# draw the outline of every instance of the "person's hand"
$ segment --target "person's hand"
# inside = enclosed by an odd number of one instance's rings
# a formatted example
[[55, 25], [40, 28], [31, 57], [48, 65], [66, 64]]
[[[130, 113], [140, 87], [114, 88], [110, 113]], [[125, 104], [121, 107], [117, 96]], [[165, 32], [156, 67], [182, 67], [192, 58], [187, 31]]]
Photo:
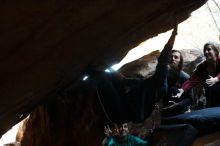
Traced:
[[206, 84], [209, 84], [207, 85], [212, 86], [219, 81], [218, 78], [219, 77], [213, 77], [209, 75], [210, 78], [208, 79], [206, 79]]
[[110, 137], [112, 134], [113, 133], [109, 126], [110, 125], [108, 125], [104, 127], [104, 134], [108, 137]]
[[178, 33], [177, 32], [178, 28], [178, 24], [175, 24], [172, 32], [172, 35], [177, 35]]
[[177, 93], [177, 94], [172, 96], [172, 98], [180, 98], [181, 96], [184, 92], [184, 90], [180, 88], [179, 90], [178, 88], [179, 93]]

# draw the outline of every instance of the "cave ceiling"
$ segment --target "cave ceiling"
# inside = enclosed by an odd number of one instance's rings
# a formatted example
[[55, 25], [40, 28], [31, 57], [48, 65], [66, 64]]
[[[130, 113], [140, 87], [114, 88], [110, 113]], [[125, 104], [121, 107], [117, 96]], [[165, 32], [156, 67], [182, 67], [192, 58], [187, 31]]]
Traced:
[[1, 1], [0, 18], [1, 23], [0, 26], [0, 66], [1, 70], [0, 95], [1, 100], [0, 113], [0, 132], [4, 131], [19, 121], [35, 107], [42, 102], [70, 83], [77, 83], [81, 72], [88, 64], [100, 62], [104, 62], [110, 65], [118, 61], [132, 48], [136, 46], [143, 41], [155, 36], [172, 28], [176, 20], [180, 23], [188, 18], [191, 12], [197, 9], [204, 4], [207, 0], [141, 0], [137, 1], [129, 0], [125, 2], [116, 0], [96, 0], [90, 1], [86, 0], [82, 1], [75, 0], [73, 1], [53, 0], [36, 1], [21, 0], [17, 1]]

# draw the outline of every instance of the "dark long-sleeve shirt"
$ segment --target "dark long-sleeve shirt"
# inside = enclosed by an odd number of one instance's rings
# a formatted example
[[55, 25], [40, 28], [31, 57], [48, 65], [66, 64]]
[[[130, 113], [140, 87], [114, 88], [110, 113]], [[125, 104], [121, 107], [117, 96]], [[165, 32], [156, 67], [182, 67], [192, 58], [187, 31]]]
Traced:
[[[208, 67], [208, 63], [207, 61], [203, 61], [203, 62], [199, 64], [190, 78], [183, 84], [181, 88], [186, 92], [195, 86], [202, 82], [205, 88], [205, 93], [207, 98], [213, 100], [211, 99], [216, 99], [216, 100], [210, 102], [212, 102], [210, 106], [217, 104], [215, 103], [218, 102], [220, 103], [220, 98], [218, 97], [220, 94], [220, 86], [219, 82], [212, 86], [213, 87], [208, 86], [205, 82], [207, 78], [208, 80], [210, 74], [207, 69]], [[216, 62], [216, 68], [215, 72], [214, 77], [218, 77], [219, 81], [220, 79], [220, 58], [218, 58]], [[215, 101], [217, 100], [219, 101]]]
[[[101, 99], [104, 108], [110, 119], [116, 123], [123, 123], [132, 121], [133, 122], [141, 122], [145, 120], [152, 112], [155, 106], [155, 103], [163, 96], [167, 94], [166, 90], [168, 68], [169, 58], [169, 54], [171, 53], [172, 47], [171, 45], [167, 44], [164, 48], [159, 58], [158, 57], [158, 62], [155, 73], [154, 75], [148, 78], [141, 79], [133, 78], [120, 77], [119, 76], [120, 80], [114, 77], [118, 76], [113, 73], [104, 75], [103, 78], [107, 78], [103, 80], [98, 84], [98, 91], [100, 97], [106, 97]], [[128, 88], [124, 89], [127, 85]]]
[[[208, 65], [207, 61], [203, 61], [205, 62], [200, 63], [195, 70], [191, 77], [182, 85], [182, 90], [183, 88], [184, 92], [186, 92], [190, 89], [197, 85], [198, 84], [202, 82], [205, 83], [205, 80], [208, 79], [210, 74], [209, 73], [207, 70]], [[220, 58], [217, 59], [216, 71], [216, 75], [220, 81]]]
[[183, 71], [177, 72], [179, 71], [176, 71], [171, 68], [170, 67], [168, 74], [168, 93], [166, 97], [165, 97], [163, 101], [164, 101], [164, 106], [170, 106], [170, 105], [169, 101], [173, 101], [173, 102], [177, 103], [175, 107], [173, 107], [171, 111], [164, 111], [164, 114], [167, 116], [169, 116], [183, 113], [184, 112], [185, 112], [192, 103], [193, 96], [193, 92], [192, 89], [186, 92], [179, 98], [172, 98], [172, 95], [174, 95], [179, 92], [178, 91], [178, 90], [184, 82], [188, 79], [189, 79], [189, 75]]

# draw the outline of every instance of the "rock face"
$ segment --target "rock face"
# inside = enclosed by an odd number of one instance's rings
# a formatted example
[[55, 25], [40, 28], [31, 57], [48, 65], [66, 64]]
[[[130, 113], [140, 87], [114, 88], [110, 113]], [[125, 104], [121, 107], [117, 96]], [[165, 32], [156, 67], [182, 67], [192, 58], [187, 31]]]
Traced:
[[[123, 74], [128, 77], [147, 77], [151, 76], [154, 72], [157, 64], [157, 58], [159, 57], [160, 53], [159, 51], [154, 51], [149, 54], [144, 56], [141, 58], [130, 63], [124, 65], [119, 71]], [[196, 68], [197, 64], [201, 62], [204, 58], [203, 56], [203, 52], [199, 50], [191, 49], [187, 49], [189, 50], [181, 50], [182, 55], [184, 59], [183, 66], [183, 70], [187, 72], [188, 74], [192, 74], [193, 70]]]
[[[147, 78], [153, 75], [154, 74], [157, 63], [157, 58], [159, 57], [160, 53], [159, 51], [154, 51], [147, 55], [146, 55], [139, 59], [124, 65], [119, 71], [123, 74], [128, 77], [134, 77]], [[157, 126], [161, 124], [161, 119], [162, 101], [161, 101], [157, 103], [154, 110], [150, 116], [142, 123], [136, 124], [138, 125], [132, 124], [131, 125], [130, 131], [134, 132], [136, 134], [140, 137], [144, 137], [148, 135], [155, 125]], [[193, 49], [188, 49], [190, 50], [180, 50], [182, 54], [184, 60], [183, 65], [183, 70], [189, 74], [191, 74], [198, 64], [204, 60], [203, 53], [202, 51]], [[202, 101], [205, 98], [201, 97], [203, 86], [198, 86], [193, 88], [194, 90], [194, 101], [192, 106], [192, 110], [200, 108], [204, 108], [202, 104], [206, 104]]]
[[[127, 64], [123, 66], [120, 70], [120, 72], [126, 76], [131, 77], [148, 77], [154, 74], [155, 69], [157, 64], [157, 57], [159, 56], [160, 52], [158, 51], [154, 51], [149, 54], [144, 56], [141, 58], [137, 60]], [[184, 59], [183, 66], [183, 70], [189, 74], [190, 76], [198, 64], [199, 63], [204, 60], [203, 52], [202, 51], [193, 49], [188, 49], [190, 50], [181, 50], [182, 55]], [[203, 94], [203, 90], [202, 86], [198, 86], [194, 88], [194, 95], [195, 101], [194, 99], [195, 105], [193, 106], [197, 106], [198, 103], [197, 103], [200, 97]]]
[[[103, 62], [110, 64], [120, 59], [127, 51], [141, 42], [160, 33], [172, 28], [175, 21], [179, 23], [188, 18], [191, 12], [203, 5], [208, 0], [161, 0], [155, 1], [151, 0], [145, 1], [128, 1], [124, 3], [114, 0], [104, 1], [96, 0], [92, 2], [88, 1], [63, 1], [59, 0], [51, 1], [34, 1], [23, 0], [14, 2], [13, 6], [9, 1], [2, 1], [0, 12], [1, 25], [0, 44], [1, 49], [0, 58], [1, 75], [0, 94], [1, 99], [0, 116], [0, 133], [1, 135], [13, 125], [22, 119], [40, 104], [50, 100], [54, 100], [53, 97], [70, 85], [73, 87], [78, 85], [81, 73], [88, 64], [94, 64], [98, 62]], [[71, 98], [75, 101], [75, 95]]]
[[157, 64], [157, 58], [159, 57], [160, 53], [159, 51], [154, 51], [147, 55], [143, 56], [143, 57], [132, 62], [124, 65], [119, 71], [124, 75], [127, 77], [146, 77], [146, 78], [154, 74], [155, 69]]
[[[50, 102], [39, 107], [33, 112], [31, 114], [29, 119], [25, 125], [24, 134], [21, 140], [21, 144], [24, 146], [33, 145], [31, 146], [44, 145], [62, 146], [63, 144], [68, 145], [100, 145], [103, 138], [104, 138], [103, 129], [104, 126], [108, 121], [104, 112], [98, 99], [100, 95], [97, 95], [96, 90], [87, 90], [87, 92], [83, 93], [78, 89], [69, 87], [69, 89], [67, 88], [61, 92]], [[161, 52], [155, 51], [137, 60], [127, 64], [120, 69], [119, 71], [123, 74], [128, 77], [147, 77], [151, 76], [154, 72], [157, 62], [157, 58]], [[160, 115], [161, 105], [159, 102], [157, 106], [150, 117], [146, 119], [143, 123], [137, 124], [132, 124], [131, 122], [130, 129], [131, 132], [137, 134], [141, 137], [145, 137], [147, 135], [151, 133], [154, 126], [160, 124]], [[182, 50], [182, 53], [185, 59], [184, 64], [185, 71], [187, 68], [189, 73], [193, 71], [190, 67], [197, 64], [202, 61], [201, 60], [202, 53], [197, 50]], [[101, 139], [97, 140], [98, 136]]]

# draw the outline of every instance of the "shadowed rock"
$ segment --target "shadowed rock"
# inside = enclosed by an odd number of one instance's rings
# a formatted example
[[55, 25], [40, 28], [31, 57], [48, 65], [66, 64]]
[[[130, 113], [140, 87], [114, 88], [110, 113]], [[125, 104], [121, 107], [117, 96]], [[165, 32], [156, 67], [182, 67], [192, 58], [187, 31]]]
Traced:
[[[160, 0], [156, 2], [152, 0], [144, 1], [128, 1], [124, 3], [115, 0], [105, 1], [96, 0], [92, 2], [88, 1], [63, 1], [59, 0], [51, 1], [32, 1], [22, 0], [13, 3], [6, 1], [1, 1], [0, 17], [1, 23], [0, 32], [0, 61], [1, 72], [0, 95], [1, 99], [0, 116], [0, 133], [1, 135], [9, 129], [13, 125], [20, 121], [34, 109], [41, 104], [54, 99], [53, 97], [70, 85], [74, 88], [78, 86], [81, 73], [88, 64], [94, 64], [97, 62], [105, 62], [110, 65], [121, 59], [129, 50], [143, 41], [156, 35], [172, 28], [175, 21], [179, 23], [187, 19], [191, 12], [203, 5], [208, 0]], [[71, 98], [75, 101], [75, 95]]]

